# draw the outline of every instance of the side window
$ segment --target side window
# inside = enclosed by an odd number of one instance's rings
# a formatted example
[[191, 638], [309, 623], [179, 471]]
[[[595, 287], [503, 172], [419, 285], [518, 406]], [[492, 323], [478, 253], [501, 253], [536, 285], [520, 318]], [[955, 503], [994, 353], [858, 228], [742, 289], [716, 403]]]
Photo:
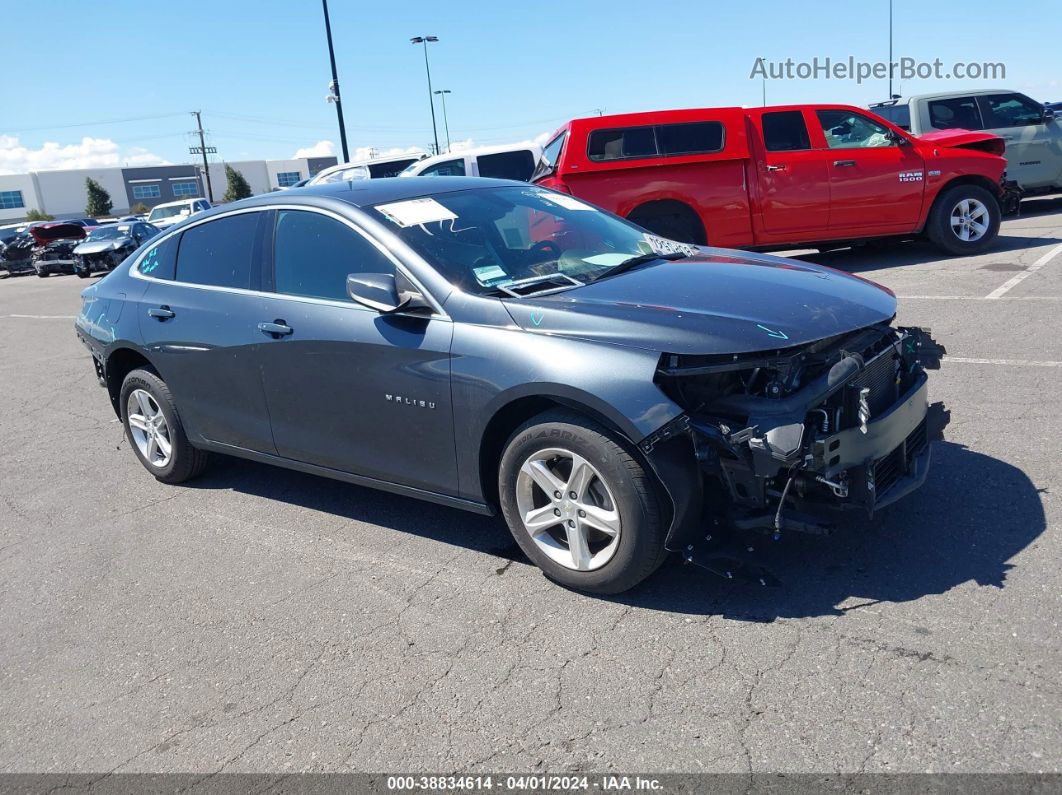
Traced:
[[984, 128], [978, 106], [974, 97], [962, 97], [930, 101], [928, 105], [931, 126], [937, 129], [961, 128], [968, 130], [980, 130]]
[[466, 176], [464, 157], [434, 164], [420, 173], [421, 176]]
[[503, 179], [526, 181], [530, 179], [535, 164], [532, 152], [526, 149], [516, 151], [478, 156], [479, 176]]
[[293, 210], [280, 210], [277, 216], [274, 244], [275, 291], [284, 294], [344, 301], [349, 301], [346, 291], [346, 277], [352, 273], [394, 273], [394, 265], [384, 254], [365, 238], [345, 224], [316, 212]]
[[176, 280], [184, 282], [233, 288], [250, 289], [252, 283], [253, 255], [257, 225], [261, 214], [256, 212], [239, 214], [217, 219], [189, 228], [182, 234], [177, 255]]
[[149, 248], [141, 260], [138, 269], [140, 273], [158, 279], [173, 280], [175, 275], [178, 236], [174, 235]]
[[1000, 94], [983, 97], [985, 112], [985, 128], [998, 128], [1028, 126], [1041, 123], [1043, 119], [1043, 111], [1041, 106], [1024, 96], [1017, 94]]
[[766, 150], [774, 152], [807, 150], [811, 148], [806, 122], [801, 111], [776, 111], [761, 114], [761, 122]]
[[657, 152], [654, 127], [645, 126], [614, 130], [598, 130], [591, 133], [588, 140], [588, 158], [597, 162], [631, 158], [656, 156]]
[[832, 149], [865, 148], [875, 148], [892, 146], [896, 143], [890, 138], [888, 128], [862, 115], [845, 110], [821, 110], [816, 112], [824, 133], [828, 147]]
[[718, 152], [723, 148], [723, 125], [719, 122], [708, 121], [661, 125], [657, 127], [656, 134], [659, 153], [664, 156], [691, 154], [702, 154]]

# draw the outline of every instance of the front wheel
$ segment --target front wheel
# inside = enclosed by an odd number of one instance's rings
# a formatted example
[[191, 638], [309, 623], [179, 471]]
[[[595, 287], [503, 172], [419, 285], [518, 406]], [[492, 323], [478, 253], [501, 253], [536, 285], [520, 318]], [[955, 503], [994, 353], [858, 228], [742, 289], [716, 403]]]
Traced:
[[975, 185], [958, 185], [947, 190], [939, 196], [932, 209], [927, 224], [927, 234], [931, 241], [948, 253], [955, 255], [973, 255], [985, 250], [998, 235], [1001, 218], [1000, 206], [996, 197], [985, 188]]
[[502, 457], [499, 475], [499, 495], [503, 515], [518, 545], [548, 577], [568, 587], [592, 593], [615, 594], [629, 589], [650, 575], [665, 560], [664, 530], [650, 475], [617, 435], [575, 413], [558, 411], [544, 413], [526, 423], [511, 436]]
[[136, 455], [144, 467], [159, 481], [171, 484], [181, 483], [200, 474], [208, 462], [208, 453], [192, 446], [188, 440], [167, 385], [154, 371], [146, 369], [134, 369], [123, 380], [120, 396], [123, 422], [127, 436]]

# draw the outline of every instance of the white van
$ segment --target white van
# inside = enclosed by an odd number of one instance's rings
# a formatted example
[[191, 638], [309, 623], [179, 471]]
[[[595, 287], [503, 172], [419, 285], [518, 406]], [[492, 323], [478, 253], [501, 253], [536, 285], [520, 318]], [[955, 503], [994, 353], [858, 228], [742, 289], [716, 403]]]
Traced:
[[381, 178], [396, 176], [408, 167], [428, 157], [425, 151], [415, 151], [398, 155], [339, 164], [322, 170], [307, 181], [306, 186], [335, 182], [364, 179]]
[[479, 148], [456, 154], [448, 154], [429, 157], [412, 164], [401, 173], [400, 177], [421, 176], [474, 176], [528, 181], [541, 155], [541, 148], [533, 144], [517, 146]]
[[174, 201], [157, 205], [153, 208], [147, 218], [147, 222], [159, 229], [165, 229], [197, 213], [210, 209], [211, 205], [207, 200], [200, 198]]

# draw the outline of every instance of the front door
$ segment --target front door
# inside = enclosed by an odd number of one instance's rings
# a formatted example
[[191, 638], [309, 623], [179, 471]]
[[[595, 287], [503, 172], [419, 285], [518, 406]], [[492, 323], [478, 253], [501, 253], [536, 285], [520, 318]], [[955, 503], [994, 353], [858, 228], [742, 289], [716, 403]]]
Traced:
[[270, 213], [248, 212], [218, 218], [193, 227], [148, 249], [139, 265], [139, 272], [151, 281], [138, 307], [143, 343], [171, 391], [191, 437], [265, 453], [275, 453], [258, 368], [258, 348], [266, 340], [255, 326], [266, 302], [256, 291], [259, 225], [268, 222]]
[[261, 350], [262, 374], [277, 452], [283, 457], [332, 469], [439, 492], [458, 493], [450, 390], [450, 354], [452, 322], [439, 316], [384, 315], [354, 303], [346, 296], [346, 275], [353, 273], [396, 273], [395, 263], [351, 224], [329, 214], [307, 210], [279, 210], [276, 217], [273, 268], [275, 293], [266, 299], [262, 321], [282, 326], [282, 334], [272, 334]]
[[759, 163], [758, 182], [758, 201], [764, 234], [762, 242], [782, 242], [817, 239], [825, 236], [828, 230], [830, 185], [824, 152], [812, 148], [804, 114], [799, 110], [765, 112], [759, 115], [763, 156]]
[[1062, 125], [1057, 119], [1044, 119], [1042, 106], [1024, 95], [1013, 93], [1002, 93], [978, 96], [986, 131], [1000, 136], [1006, 141], [1007, 178], [1015, 180], [1025, 189], [1051, 187], [1062, 184]]
[[924, 161], [912, 146], [898, 144], [888, 128], [865, 115], [846, 109], [816, 110], [816, 115], [824, 136], [828, 155], [826, 163], [830, 177], [830, 225], [831, 238], [846, 233], [861, 236], [911, 231], [919, 224], [925, 181]]

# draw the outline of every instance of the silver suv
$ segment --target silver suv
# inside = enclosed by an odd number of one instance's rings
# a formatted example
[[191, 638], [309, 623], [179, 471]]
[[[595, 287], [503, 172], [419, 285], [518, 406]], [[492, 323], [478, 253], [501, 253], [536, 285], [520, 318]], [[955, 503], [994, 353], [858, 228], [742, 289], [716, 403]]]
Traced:
[[1007, 177], [1017, 182], [1026, 195], [1062, 191], [1062, 124], [1053, 109], [1018, 92], [996, 89], [971, 91], [929, 94], [895, 99], [869, 106], [874, 113], [913, 134], [920, 135], [940, 130], [958, 128], [984, 131], [999, 135], [1006, 141]]

